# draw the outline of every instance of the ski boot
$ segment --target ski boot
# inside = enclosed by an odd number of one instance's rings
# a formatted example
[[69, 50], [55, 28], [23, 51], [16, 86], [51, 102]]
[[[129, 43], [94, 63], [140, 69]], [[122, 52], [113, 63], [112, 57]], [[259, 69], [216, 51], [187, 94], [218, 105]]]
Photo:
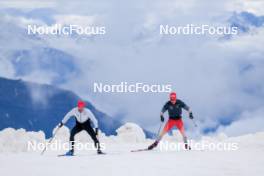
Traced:
[[183, 139], [185, 146], [184, 144], [185, 150], [191, 150], [191, 148], [188, 144], [188, 141], [186, 136], [184, 136]]
[[187, 150], [191, 150], [191, 147], [187, 144], [185, 144], [185, 149]]
[[158, 145], [159, 141], [156, 141], [148, 147], [148, 150], [152, 150], [154, 148]]
[[98, 155], [105, 154], [107, 153], [102, 152], [101, 149], [98, 149], [97, 152]]
[[65, 152], [65, 156], [73, 156], [74, 154], [73, 150], [69, 150], [66, 154]]

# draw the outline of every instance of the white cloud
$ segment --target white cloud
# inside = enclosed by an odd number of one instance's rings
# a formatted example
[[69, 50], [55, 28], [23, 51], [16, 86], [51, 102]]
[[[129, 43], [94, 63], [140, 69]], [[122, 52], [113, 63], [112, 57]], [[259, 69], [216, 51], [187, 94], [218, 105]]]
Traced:
[[64, 25], [68, 25], [72, 24], [81, 26], [85, 26], [96, 25], [94, 24], [96, 21], [96, 16], [89, 16], [77, 15], [71, 14], [73, 15], [68, 14], [66, 15], [55, 15], [54, 18], [56, 21], [56, 23]]
[[29, 82], [34, 81], [35, 83], [48, 84], [52, 84], [52, 81], [57, 77], [59, 76], [55, 74], [56, 73], [40, 70], [35, 70], [30, 73], [31, 74], [29, 74], [21, 77], [26, 81], [31, 81]]
[[3, 16], [2, 17], [1, 21], [2, 20], [5, 22], [16, 24], [17, 26], [23, 29], [27, 29], [27, 26], [31, 24], [32, 26], [32, 24], [39, 25], [46, 25], [43, 21], [31, 18], [30, 18], [15, 16], [9, 15], [7, 14]]
[[0, 56], [0, 75], [3, 77], [9, 78], [13, 78], [15, 74], [15, 71], [12, 64], [6, 59]]
[[228, 9], [231, 10], [236, 9], [236, 11], [247, 11], [253, 13], [257, 15], [264, 15], [264, 11], [263, 6], [264, 8], [264, 2], [261, 0], [235, 0], [231, 3], [228, 3], [227, 6]]
[[264, 131], [264, 125], [263, 127], [264, 122], [263, 113], [264, 115], [264, 111], [263, 107], [252, 112], [250, 111], [246, 111], [242, 113], [240, 119], [227, 126], [223, 127], [225, 126], [220, 127], [217, 131], [219, 133], [223, 132], [228, 135], [231, 136], [236, 136], [245, 134], [249, 133], [253, 133], [261, 131]]
[[43, 1], [35, 0], [2, 0], [0, 3], [0, 8], [13, 8], [30, 9], [41, 8], [54, 7], [55, 5], [54, 1], [50, 0]]

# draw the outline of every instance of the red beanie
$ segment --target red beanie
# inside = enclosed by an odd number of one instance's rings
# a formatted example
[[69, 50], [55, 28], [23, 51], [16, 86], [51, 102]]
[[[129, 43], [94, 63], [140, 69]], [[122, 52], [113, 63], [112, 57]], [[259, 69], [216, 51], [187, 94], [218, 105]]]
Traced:
[[81, 100], [79, 100], [77, 104], [77, 107], [80, 108], [84, 108], [85, 106], [85, 102]]
[[176, 92], [171, 92], [170, 95], [170, 100], [172, 101], [176, 101], [177, 97]]

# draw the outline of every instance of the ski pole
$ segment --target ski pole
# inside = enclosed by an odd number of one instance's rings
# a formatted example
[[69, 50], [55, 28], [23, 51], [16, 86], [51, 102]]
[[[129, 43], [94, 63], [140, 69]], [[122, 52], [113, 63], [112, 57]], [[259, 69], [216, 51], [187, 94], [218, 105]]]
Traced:
[[156, 137], [157, 139], [160, 133], [161, 128], [163, 123], [161, 123], [159, 127], [158, 132], [156, 135]]
[[194, 120], [192, 118], [192, 121], [195, 127], [199, 127], [198, 126]]
[[[59, 126], [55, 131], [52, 137], [51, 139], [50, 137], [50, 141], [49, 139], [48, 144], [50, 144], [59, 130], [60, 128]], [[47, 148], [47, 145], [45, 145], [45, 147], [41, 153], [41, 155], [43, 155]]]

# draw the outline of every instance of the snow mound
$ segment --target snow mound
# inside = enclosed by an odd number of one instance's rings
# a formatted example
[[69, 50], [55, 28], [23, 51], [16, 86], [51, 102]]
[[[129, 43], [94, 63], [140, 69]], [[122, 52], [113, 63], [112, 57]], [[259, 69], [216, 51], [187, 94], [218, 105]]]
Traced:
[[16, 130], [12, 128], [7, 128], [1, 131], [0, 132], [0, 153], [11, 152], [15, 152], [13, 153], [20, 152], [27, 152], [28, 150], [28, 142], [35, 142], [37, 143], [45, 141], [45, 135], [42, 131], [36, 132], [28, 132], [23, 129], [20, 129]]
[[[42, 131], [36, 132], [25, 131], [24, 129], [20, 129], [16, 130], [12, 128], [6, 128], [0, 132], [0, 153], [8, 153], [33, 152], [32, 150], [28, 150], [28, 143], [35, 143], [39, 144], [43, 143], [48, 142], [48, 139], [45, 139], [45, 135]], [[116, 130], [118, 136], [107, 136], [101, 132], [99, 134], [99, 139], [101, 143], [105, 143], [110, 147], [115, 145], [124, 144], [128, 146], [133, 146], [134, 144], [138, 144], [143, 146], [147, 146], [153, 141], [149, 139], [146, 139], [145, 135], [141, 127], [136, 124], [132, 123], [127, 123]], [[230, 142], [239, 144], [239, 149], [246, 149], [246, 150], [254, 148], [255, 149], [263, 150], [264, 146], [264, 132], [260, 132], [253, 134], [247, 134], [242, 136], [230, 137], [223, 133], [221, 133], [209, 136], [202, 136], [200, 140], [195, 142], [204, 142], [208, 141], [213, 143], [224, 142]], [[55, 140], [51, 143], [53, 143], [57, 140], [62, 143], [69, 143], [69, 129], [66, 127], [62, 127], [56, 135]], [[173, 136], [165, 135], [162, 141], [175, 142], [182, 142], [182, 137], [178, 131], [173, 131]], [[75, 140], [82, 143], [85, 142], [92, 142], [90, 136], [84, 131], [77, 135]], [[56, 130], [55, 128], [53, 132]]]
[[54, 140], [60, 140], [62, 142], [68, 142], [69, 140], [70, 135], [70, 131], [68, 127], [64, 126], [59, 129], [57, 129], [57, 127], [53, 129], [53, 135], [54, 135], [56, 130], [58, 130], [57, 134], [55, 136]]
[[139, 142], [143, 142], [147, 139], [146, 138], [145, 134], [141, 127], [134, 123], [127, 123], [125, 124], [116, 130], [117, 134], [117, 140], [124, 142], [135, 143]]

